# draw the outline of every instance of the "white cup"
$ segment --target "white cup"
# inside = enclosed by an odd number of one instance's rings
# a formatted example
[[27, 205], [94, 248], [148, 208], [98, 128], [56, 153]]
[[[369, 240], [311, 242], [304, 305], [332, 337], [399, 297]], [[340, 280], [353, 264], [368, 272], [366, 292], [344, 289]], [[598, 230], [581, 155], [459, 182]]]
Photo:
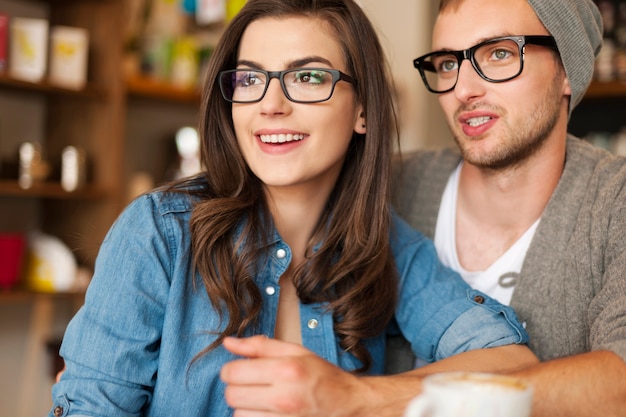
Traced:
[[530, 417], [531, 413], [533, 389], [530, 385], [516, 378], [508, 376], [483, 373], [458, 372], [429, 375], [423, 380], [423, 393], [411, 401], [405, 412], [404, 417]]

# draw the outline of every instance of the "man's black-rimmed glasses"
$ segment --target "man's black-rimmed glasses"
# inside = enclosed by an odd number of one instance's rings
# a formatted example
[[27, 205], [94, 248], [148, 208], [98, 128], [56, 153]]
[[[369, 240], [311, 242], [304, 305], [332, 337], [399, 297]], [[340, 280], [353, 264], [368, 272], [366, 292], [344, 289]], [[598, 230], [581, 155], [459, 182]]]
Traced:
[[456, 85], [460, 66], [463, 60], [468, 59], [477, 73], [485, 80], [496, 83], [510, 80], [521, 74], [524, 64], [525, 46], [529, 44], [542, 46], [557, 49], [556, 42], [552, 36], [534, 35], [532, 36], [507, 36], [490, 39], [464, 50], [454, 51], [436, 51], [422, 56], [414, 60], [414, 67], [419, 70], [421, 76], [428, 90], [434, 93], [444, 93], [453, 90]]
[[356, 81], [348, 75], [338, 70], [323, 68], [296, 68], [282, 71], [267, 71], [255, 69], [239, 69], [223, 71], [219, 73], [218, 79], [221, 91], [225, 100], [235, 103], [252, 103], [262, 100], [268, 88], [270, 80], [274, 77], [278, 79], [285, 95], [289, 100], [298, 103], [316, 103], [329, 100], [332, 96], [336, 83], [342, 80], [354, 85]]

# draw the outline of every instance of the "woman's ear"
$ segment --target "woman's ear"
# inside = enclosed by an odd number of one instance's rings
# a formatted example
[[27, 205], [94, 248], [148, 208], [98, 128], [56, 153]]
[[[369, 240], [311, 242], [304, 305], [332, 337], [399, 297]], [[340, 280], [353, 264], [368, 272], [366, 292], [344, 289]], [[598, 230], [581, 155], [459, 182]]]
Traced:
[[355, 123], [354, 130], [357, 134], [362, 134], [362, 135], [366, 134], [366, 123], [364, 111], [361, 109]]

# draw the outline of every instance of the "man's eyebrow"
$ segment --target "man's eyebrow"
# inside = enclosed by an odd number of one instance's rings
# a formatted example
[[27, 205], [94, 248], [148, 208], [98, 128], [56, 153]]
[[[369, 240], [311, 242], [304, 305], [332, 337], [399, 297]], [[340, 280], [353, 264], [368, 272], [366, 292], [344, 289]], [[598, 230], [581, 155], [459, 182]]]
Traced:
[[[514, 36], [520, 36], [518, 35], [513, 35], [512, 33], [506, 32], [504, 33], [491, 35], [480, 38], [472, 45], [469, 47], [463, 49], [468, 49], [474, 46], [490, 40], [503, 37]], [[443, 52], [460, 51], [460, 49], [445, 48], [441, 48], [439, 49], [435, 49], [430, 52]]]

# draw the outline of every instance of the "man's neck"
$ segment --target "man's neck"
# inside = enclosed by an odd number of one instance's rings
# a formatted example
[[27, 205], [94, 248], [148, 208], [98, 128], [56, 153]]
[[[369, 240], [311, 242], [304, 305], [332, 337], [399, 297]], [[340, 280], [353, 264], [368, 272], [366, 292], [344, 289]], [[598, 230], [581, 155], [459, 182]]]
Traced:
[[548, 142], [535, 154], [516, 166], [498, 170], [484, 169], [465, 162], [460, 172], [457, 206], [456, 229], [457, 252], [461, 265], [468, 270], [484, 270], [509, 249], [522, 235], [526, 230], [540, 218], [558, 183], [563, 169], [565, 157], [565, 140]]

